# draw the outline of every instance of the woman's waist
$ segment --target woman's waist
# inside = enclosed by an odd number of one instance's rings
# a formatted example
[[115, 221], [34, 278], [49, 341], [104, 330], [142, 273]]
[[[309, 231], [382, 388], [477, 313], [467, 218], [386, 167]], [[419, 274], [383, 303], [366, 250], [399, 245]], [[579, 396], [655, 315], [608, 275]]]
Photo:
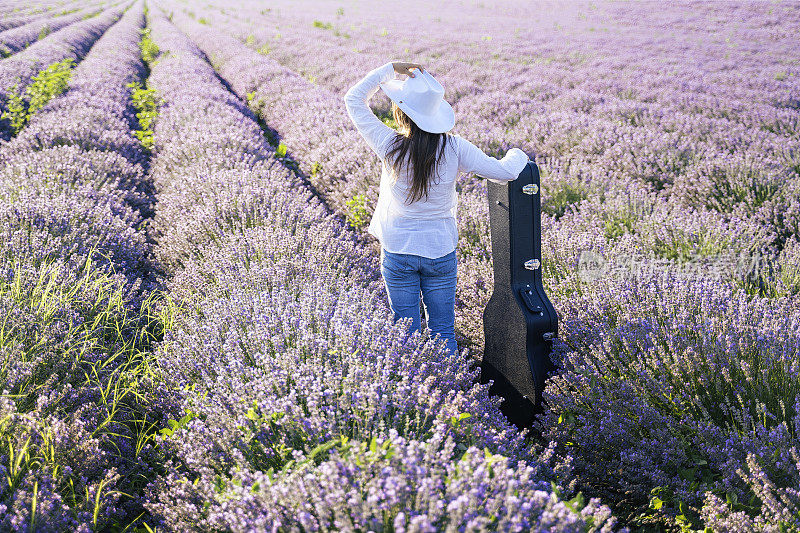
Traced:
[[427, 220], [449, 218], [455, 218], [457, 206], [455, 203], [429, 203], [414, 205], [403, 205], [396, 201], [379, 199], [375, 212], [385, 217], [415, 219], [425, 219]]
[[428, 257], [441, 257], [456, 247], [458, 239], [458, 228], [454, 218], [426, 219], [398, 219], [382, 220], [374, 217], [369, 226], [369, 232], [381, 241], [382, 245], [392, 252], [424, 255], [433, 251], [436, 255]]
[[443, 234], [458, 234], [456, 218], [452, 217], [432, 218], [382, 217], [373, 217], [369, 226], [382, 232], [428, 234], [432, 235]]
[[407, 190], [384, 190], [379, 194], [378, 203], [383, 205], [386, 211], [402, 216], [421, 218], [440, 218], [449, 216], [454, 213], [458, 203], [458, 198], [455, 191], [431, 190], [428, 195], [413, 202], [408, 202]]
[[375, 213], [379, 216], [375, 217], [381, 221], [386, 223], [401, 224], [429, 223], [440, 224], [456, 224], [456, 218], [452, 213], [444, 214], [430, 214], [426, 215], [408, 214], [402, 214], [387, 212], [384, 214]]

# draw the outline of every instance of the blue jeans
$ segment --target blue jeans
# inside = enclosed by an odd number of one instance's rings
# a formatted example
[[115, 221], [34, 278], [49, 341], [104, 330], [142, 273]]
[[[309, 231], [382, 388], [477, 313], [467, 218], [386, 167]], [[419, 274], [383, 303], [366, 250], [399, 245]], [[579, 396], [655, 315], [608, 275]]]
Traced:
[[420, 303], [420, 291], [424, 305], [427, 325], [433, 334], [439, 334], [440, 338], [447, 341], [447, 347], [453, 354], [458, 352], [454, 329], [455, 305], [455, 296], [457, 277], [457, 260], [455, 251], [439, 258], [433, 259], [411, 254], [396, 254], [382, 249], [381, 258], [381, 271], [386, 287], [390, 304], [395, 320], [408, 317], [412, 319], [410, 333], [419, 330], [421, 326]]

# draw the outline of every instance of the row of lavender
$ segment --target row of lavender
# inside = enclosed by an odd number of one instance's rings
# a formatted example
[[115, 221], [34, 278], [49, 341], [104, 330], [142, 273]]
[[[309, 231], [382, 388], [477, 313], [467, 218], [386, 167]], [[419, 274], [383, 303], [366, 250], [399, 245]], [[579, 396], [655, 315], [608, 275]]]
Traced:
[[2, 19], [0, 19], [0, 31], [6, 31], [29, 23], [46, 16], [39, 13], [33, 13], [27, 14], [20, 12], [14, 12], [10, 9], [4, 9], [2, 12]]
[[[83, 58], [97, 39], [117, 20], [123, 10], [131, 4], [127, 3], [110, 7], [98, 15], [67, 26], [34, 43], [29, 47], [7, 58], [0, 60], [0, 111], [6, 111], [8, 107], [10, 92], [22, 93], [38, 73], [52, 64], [70, 58], [77, 62]], [[0, 123], [0, 138], [7, 140], [11, 135], [9, 120], [3, 119]]]
[[0, 207], [0, 311], [4, 319], [0, 348], [4, 386], [0, 400], [0, 471], [4, 472], [0, 501], [0, 529], [7, 531], [95, 531], [127, 525], [144, 512], [140, 501], [132, 498], [153, 474], [154, 452], [147, 435], [164, 425], [161, 406], [168, 395], [158, 389], [148, 361], [150, 291], [156, 284], [148, 267], [149, 244], [142, 228], [143, 216], [153, 206], [143, 167], [146, 157], [131, 131], [138, 127], [127, 84], [146, 75], [137, 45], [144, 20], [142, 2], [135, 2], [123, 15], [124, 5], [84, 24], [82, 33], [70, 33], [72, 42], [79, 50], [91, 50], [74, 71], [67, 92], [41, 109], [15, 139], [0, 145]]
[[[467, 138], [487, 138], [486, 149], [517, 139], [556, 162], [559, 151], [577, 159], [549, 178], [557, 185], [544, 190], [549, 202], [560, 198], [566, 205], [549, 205], [545, 237], [547, 282], [565, 321], [557, 356], [568, 370], [551, 382], [547, 395], [552, 408], [541, 429], [576, 457], [584, 480], [611, 498], [632, 490], [636, 512], [649, 507], [674, 520], [702, 521], [724, 529], [791, 522], [797, 501], [786, 488], [770, 489], [772, 481], [788, 488], [800, 475], [792, 458], [797, 450], [798, 335], [797, 296], [799, 281], [797, 142], [791, 128], [797, 112], [759, 108], [720, 119], [698, 94], [667, 96], [666, 103], [645, 102], [637, 119], [618, 124], [626, 103], [597, 89], [592, 106], [550, 97], [544, 114], [541, 101], [521, 110], [542, 120], [537, 128], [478, 128], [497, 108], [520, 110], [520, 104], [495, 99], [500, 92], [515, 93], [504, 86], [489, 87], [484, 82], [474, 96], [475, 114], [458, 96], [456, 107]], [[193, 23], [178, 4], [167, 4], [175, 21], [193, 37], [239, 94], [246, 95], [265, 122], [277, 131], [324, 198], [342, 212], [348, 198], [378, 177], [377, 166], [362, 164], [373, 159], [346, 121], [338, 98], [210, 28]], [[686, 279], [658, 272], [640, 274], [639, 279], [607, 278], [589, 281], [576, 269], [581, 253], [590, 249], [609, 258], [641, 256], [643, 251], [686, 262], [706, 277], [717, 264], [691, 264], [689, 260], [721, 254], [758, 261], [758, 254], [778, 254], [771, 288], [776, 299], [753, 298], [730, 282], [747, 285], [748, 269], [727, 268], [721, 280]], [[460, 310], [479, 329], [479, 312], [491, 278], [487, 220], [481, 188], [463, 183], [460, 256], [477, 298]], [[332, 70], [351, 74], [361, 60], [342, 45], [332, 46], [317, 38], [293, 42], [296, 54], [306, 59], [325, 57]], [[778, 132], [747, 129], [779, 117], [789, 120]], [[245, 35], [222, 16], [207, 17], [224, 30]], [[575, 135], [576, 142], [552, 144], [556, 135]], [[544, 93], [551, 94], [563, 92], [556, 78]], [[771, 482], [760, 476], [763, 468], [773, 472]], [[661, 180], [661, 191], [651, 190], [655, 180]], [[737, 108], [736, 100], [718, 106]], [[378, 65], [364, 63], [363, 72]], [[674, 107], [688, 100], [692, 106]]]
[[53, 5], [38, 5], [34, 2], [20, 1], [15, 2], [7, 2], [0, 7], [0, 13], [3, 17], [0, 20], [0, 31], [4, 31], [18, 26], [23, 25], [40, 18], [46, 17], [58, 8]]
[[568, 462], [551, 469], [552, 453], [535, 459], [503, 419], [484, 387], [473, 384], [474, 374], [464, 362], [421, 336], [404, 339], [404, 327], [391, 324], [374, 258], [277, 158], [245, 103], [225, 88], [201, 51], [161, 14], [151, 13], [152, 36], [161, 51], [148, 82], [164, 100], [155, 129], [155, 151], [151, 172], [160, 197], [153, 226], [158, 230], [158, 257], [176, 273], [170, 292], [183, 309], [159, 350], [159, 362], [173, 390], [182, 391], [183, 413], [161, 441], [169, 457], [164, 475], [148, 489], [148, 508], [167, 530], [386, 530], [412, 531], [451, 528], [518, 530], [549, 529], [584, 531], [589, 524], [610, 530], [614, 523], [606, 508], [593, 501], [576, 513], [552, 491], [550, 480], [568, 474]]
[[0, 31], [4, 32], [43, 18], [42, 15], [37, 14], [29, 15], [22, 15], [18, 14], [14, 15], [9, 15], [3, 14], [3, 18], [0, 21]]
[[43, 17], [37, 18], [23, 25], [4, 31], [0, 32], [0, 57], [6, 57], [23, 49], [38, 39], [42, 38], [50, 33], [97, 14], [101, 11], [100, 6], [90, 4], [85, 8], [79, 7], [73, 10], [65, 9], [63, 14], [56, 14], [52, 17]]

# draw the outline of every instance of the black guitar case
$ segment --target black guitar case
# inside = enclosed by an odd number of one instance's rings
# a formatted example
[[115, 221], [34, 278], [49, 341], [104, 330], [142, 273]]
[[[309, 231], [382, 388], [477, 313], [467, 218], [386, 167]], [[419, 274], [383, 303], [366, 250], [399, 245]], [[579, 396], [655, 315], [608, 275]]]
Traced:
[[494, 381], [489, 393], [504, 397], [501, 409], [508, 419], [520, 428], [530, 426], [536, 413], [541, 412], [542, 395], [546, 374], [555, 368], [549, 357], [558, 324], [556, 311], [545, 293], [542, 282], [540, 179], [538, 165], [530, 160], [517, 179], [506, 184], [488, 183], [488, 196], [490, 216], [494, 278], [493, 293], [483, 313], [484, 322], [485, 348], [481, 366], [481, 382]]

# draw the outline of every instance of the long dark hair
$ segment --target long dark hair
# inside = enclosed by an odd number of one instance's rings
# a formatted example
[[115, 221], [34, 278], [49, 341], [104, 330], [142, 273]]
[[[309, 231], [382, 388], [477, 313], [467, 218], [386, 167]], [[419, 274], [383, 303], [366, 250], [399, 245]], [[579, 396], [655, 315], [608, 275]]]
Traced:
[[405, 202], [409, 204], [424, 197], [427, 198], [432, 175], [442, 158], [449, 135], [445, 133], [430, 133], [419, 128], [396, 104], [392, 101], [392, 111], [394, 119], [399, 127], [400, 131], [392, 140], [387, 151], [387, 157], [395, 171], [396, 176], [400, 174], [400, 170], [406, 155], [410, 153], [410, 163], [413, 170], [411, 186]]

